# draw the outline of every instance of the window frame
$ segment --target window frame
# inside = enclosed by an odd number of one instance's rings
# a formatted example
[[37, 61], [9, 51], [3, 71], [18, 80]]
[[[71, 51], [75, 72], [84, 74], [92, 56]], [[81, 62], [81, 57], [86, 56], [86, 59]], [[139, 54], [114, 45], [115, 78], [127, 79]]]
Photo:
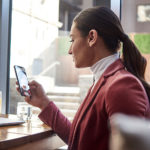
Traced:
[[1, 113], [5, 114], [9, 113], [9, 80], [10, 56], [10, 51], [11, 33], [11, 20], [12, 4], [12, 0], [0, 0], [0, 89], [2, 92], [2, 111]]

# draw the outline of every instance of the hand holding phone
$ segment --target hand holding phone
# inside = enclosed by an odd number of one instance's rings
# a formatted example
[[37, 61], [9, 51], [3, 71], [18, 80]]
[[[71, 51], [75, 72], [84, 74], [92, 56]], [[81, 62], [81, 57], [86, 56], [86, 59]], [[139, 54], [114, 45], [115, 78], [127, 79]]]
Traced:
[[21, 66], [15, 65], [14, 68], [15, 72], [19, 87], [20, 93], [22, 96], [31, 96], [30, 89], [29, 84], [28, 86], [28, 81], [26, 73], [25, 68]]

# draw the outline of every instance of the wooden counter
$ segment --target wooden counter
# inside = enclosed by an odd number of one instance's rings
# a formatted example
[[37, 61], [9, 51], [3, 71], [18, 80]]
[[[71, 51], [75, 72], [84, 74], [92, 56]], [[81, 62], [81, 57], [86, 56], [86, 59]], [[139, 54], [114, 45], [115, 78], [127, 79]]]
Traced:
[[[27, 121], [27, 122], [21, 125], [10, 126], [0, 127], [0, 150], [6, 149], [13, 150], [27, 150], [25, 149], [39, 150], [44, 149], [42, 150], [51, 149], [56, 149], [59, 147], [64, 145], [64, 142], [57, 136], [54, 133], [51, 128], [47, 126], [41, 122], [36, 121]], [[13, 119], [14, 116], [14, 118], [17, 116], [11, 115], [0, 115], [0, 116]]]

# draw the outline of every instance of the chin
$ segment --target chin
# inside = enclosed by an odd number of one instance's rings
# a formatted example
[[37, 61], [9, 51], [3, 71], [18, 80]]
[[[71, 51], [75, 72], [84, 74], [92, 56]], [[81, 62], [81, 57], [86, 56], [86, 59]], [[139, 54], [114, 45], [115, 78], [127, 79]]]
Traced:
[[78, 68], [86, 68], [88, 66], [84, 66], [79, 64], [75, 64], [75, 67]]
[[77, 68], [82, 68], [80, 66], [75, 64], [76, 69]]
[[75, 62], [75, 67], [77, 68], [81, 68], [81, 65], [80, 64]]
[[79, 63], [75, 62], [75, 67], [78, 68], [83, 68], [90, 67], [82, 63]]

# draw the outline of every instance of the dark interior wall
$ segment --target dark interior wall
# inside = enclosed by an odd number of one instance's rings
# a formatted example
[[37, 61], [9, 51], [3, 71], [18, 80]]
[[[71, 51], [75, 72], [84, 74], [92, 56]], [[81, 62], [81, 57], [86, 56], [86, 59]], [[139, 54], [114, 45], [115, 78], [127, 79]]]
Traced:
[[122, 20], [121, 20], [123, 27], [125, 31], [126, 32], [128, 33], [133, 32], [137, 32], [141, 33], [146, 32], [150, 32], [150, 22], [137, 22], [137, 5], [142, 4], [142, 5], [145, 4], [150, 4], [150, 0], [122, 0]]
[[101, 6], [99, 5], [103, 6], [110, 7], [110, 0], [93, 0], [93, 5], [96, 6]]

